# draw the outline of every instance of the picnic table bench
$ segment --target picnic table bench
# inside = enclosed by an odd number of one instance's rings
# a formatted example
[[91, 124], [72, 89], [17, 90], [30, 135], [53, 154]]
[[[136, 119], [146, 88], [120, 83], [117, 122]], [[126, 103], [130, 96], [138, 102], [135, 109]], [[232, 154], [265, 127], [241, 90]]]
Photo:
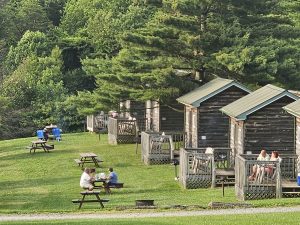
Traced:
[[[95, 180], [94, 183], [94, 188], [98, 188], [99, 189], [103, 188], [105, 190], [106, 194], [111, 194], [111, 190], [109, 189], [114, 188], [118, 188], [116, 189], [122, 188], [124, 187], [124, 183], [119, 183], [121, 182], [116, 183], [112, 183], [110, 184], [106, 183], [106, 180], [104, 179], [98, 179], [100, 180]], [[102, 185], [96, 185], [97, 182], [102, 182]]]
[[49, 154], [49, 150], [54, 149], [54, 145], [48, 145], [46, 144], [47, 142], [43, 140], [36, 140], [31, 142], [31, 146], [25, 147], [30, 150], [30, 154], [32, 150], [34, 154], [37, 149], [42, 149], [45, 151], [43, 152], [48, 152]]
[[94, 163], [96, 167], [100, 167], [100, 164], [98, 164], [104, 161], [100, 159], [99, 159], [97, 155], [94, 153], [80, 153], [81, 158], [79, 159], [74, 159], [74, 160], [78, 165], [79, 166], [83, 167], [85, 163]]
[[[82, 207], [83, 203], [87, 203], [98, 202], [100, 204], [101, 208], [104, 208], [103, 202], [107, 202], [110, 200], [108, 199], [101, 199], [99, 195], [100, 195], [100, 191], [91, 191], [85, 190], [87, 191], [83, 191], [79, 193], [83, 196], [82, 197], [81, 199], [73, 199], [72, 202], [75, 203], [79, 203], [79, 210]], [[86, 196], [94, 196], [97, 198], [95, 199], [85, 199]]]
[[111, 194], [111, 188], [118, 188], [116, 189], [123, 188], [124, 187], [124, 183], [112, 183], [114, 184], [110, 184], [104, 187], [106, 194]]
[[[74, 161], [79, 165], [77, 166], [82, 166], [83, 168], [83, 164], [87, 162], [80, 159], [74, 159]], [[102, 162], [104, 162], [104, 161], [98, 158], [96, 158], [96, 159], [98, 163], [98, 164]]]

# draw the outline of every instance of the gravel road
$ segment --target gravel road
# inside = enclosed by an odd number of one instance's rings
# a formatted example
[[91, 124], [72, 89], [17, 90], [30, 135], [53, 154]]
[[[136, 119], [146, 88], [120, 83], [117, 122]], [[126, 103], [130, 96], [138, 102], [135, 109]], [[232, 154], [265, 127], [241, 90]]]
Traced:
[[78, 214], [70, 213], [61, 213], [37, 214], [26, 214], [8, 215], [0, 214], [0, 222], [9, 221], [26, 221], [49, 220], [59, 220], [82, 219], [107, 219], [130, 218], [138, 218], [161, 217], [171, 217], [178, 216], [182, 217], [187, 216], [215, 215], [221, 215], [244, 214], [251, 214], [268, 213], [291, 212], [300, 212], [300, 206], [295, 206], [293, 207], [287, 207], [265, 208], [242, 208], [230, 209], [212, 210], [190, 211], [180, 211], [158, 212], [149, 212], [145, 213], [141, 212], [133, 213], [113, 213], [109, 214], [104, 212], [85, 214], [87, 213]]

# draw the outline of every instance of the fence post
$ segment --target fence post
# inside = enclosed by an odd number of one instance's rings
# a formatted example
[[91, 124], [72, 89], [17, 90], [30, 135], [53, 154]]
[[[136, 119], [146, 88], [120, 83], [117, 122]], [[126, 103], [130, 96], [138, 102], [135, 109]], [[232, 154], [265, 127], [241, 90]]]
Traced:
[[174, 144], [173, 140], [172, 135], [169, 135], [170, 147], [171, 148], [170, 151], [171, 157], [170, 155], [171, 163], [173, 161], [174, 157]]
[[212, 179], [211, 177], [212, 182], [211, 186], [213, 189], [216, 185], [216, 171], [215, 164], [214, 155], [213, 153], [211, 157], [210, 157], [212, 169], [211, 167], [211, 173]]
[[281, 198], [282, 196], [282, 192], [281, 179], [281, 175], [280, 162], [277, 162], [276, 165], [277, 169], [276, 167], [276, 174], [277, 172], [276, 177], [276, 198]]

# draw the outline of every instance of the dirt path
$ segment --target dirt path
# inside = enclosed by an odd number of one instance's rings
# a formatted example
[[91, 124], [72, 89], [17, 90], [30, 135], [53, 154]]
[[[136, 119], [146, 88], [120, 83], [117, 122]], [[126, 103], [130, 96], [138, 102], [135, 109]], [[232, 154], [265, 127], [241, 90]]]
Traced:
[[51, 214], [29, 214], [7, 215], [0, 215], [0, 222], [7, 221], [23, 221], [46, 220], [59, 220], [82, 219], [107, 219], [130, 218], [138, 218], [161, 217], [171, 217], [178, 216], [182, 217], [187, 216], [215, 215], [221, 215], [244, 214], [251, 214], [268, 213], [291, 212], [300, 212], [300, 206], [295, 206], [293, 207], [287, 207], [265, 208], [248, 208], [213, 210], [191, 211], [154, 212], [149, 212], [145, 213], [141, 212], [131, 213], [110, 213], [112, 214], [104, 213], [80, 214], [67, 214], [63, 213]]

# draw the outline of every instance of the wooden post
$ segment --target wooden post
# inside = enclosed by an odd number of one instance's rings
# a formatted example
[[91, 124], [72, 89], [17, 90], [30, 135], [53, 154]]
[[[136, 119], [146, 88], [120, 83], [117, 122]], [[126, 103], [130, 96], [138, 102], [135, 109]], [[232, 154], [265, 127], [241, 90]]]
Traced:
[[214, 154], [213, 153], [211, 157], [210, 157], [212, 169], [211, 167], [211, 172], [212, 180], [211, 178], [212, 182], [211, 186], [213, 189], [216, 185], [216, 171], [214, 158]]
[[170, 155], [171, 163], [173, 161], [174, 157], [174, 145], [172, 135], [168, 135], [169, 137], [170, 145], [170, 149], [171, 147], [170, 151], [171, 157]]
[[224, 182], [225, 178], [223, 176], [222, 178], [222, 195], [224, 198]]
[[277, 172], [276, 177], [276, 198], [281, 198], [282, 196], [282, 190], [281, 179], [281, 175], [280, 162], [277, 162], [276, 165], [276, 174]]

